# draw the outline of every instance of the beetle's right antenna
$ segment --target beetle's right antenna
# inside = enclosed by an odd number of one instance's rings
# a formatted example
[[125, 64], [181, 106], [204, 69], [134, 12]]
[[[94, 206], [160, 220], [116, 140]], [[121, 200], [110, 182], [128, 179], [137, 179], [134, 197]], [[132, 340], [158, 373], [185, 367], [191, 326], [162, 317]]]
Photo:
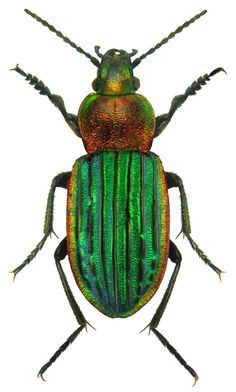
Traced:
[[178, 27], [174, 32], [170, 33], [168, 37], [164, 38], [161, 42], [157, 44], [152, 48], [142, 55], [134, 60], [132, 64], [133, 69], [134, 68], [138, 65], [139, 65], [141, 61], [147, 57], [147, 56], [152, 54], [153, 53], [163, 45], [167, 43], [170, 39], [174, 38], [176, 34], [180, 33], [183, 29], [187, 27], [191, 24], [195, 22], [197, 20], [207, 12], [207, 10], [205, 10], [203, 11], [192, 18], [188, 21], [186, 21], [183, 25]]
[[90, 59], [90, 60], [95, 66], [99, 67], [100, 65], [100, 61], [88, 53], [84, 51], [81, 47], [78, 46], [67, 37], [66, 37], [59, 31], [53, 26], [49, 24], [46, 20], [44, 20], [38, 16], [34, 13], [27, 9], [23, 10], [29, 15], [45, 26], [51, 31], [53, 32], [59, 37], [63, 39], [63, 41], [67, 43], [75, 49], [80, 53], [85, 55], [86, 57]]

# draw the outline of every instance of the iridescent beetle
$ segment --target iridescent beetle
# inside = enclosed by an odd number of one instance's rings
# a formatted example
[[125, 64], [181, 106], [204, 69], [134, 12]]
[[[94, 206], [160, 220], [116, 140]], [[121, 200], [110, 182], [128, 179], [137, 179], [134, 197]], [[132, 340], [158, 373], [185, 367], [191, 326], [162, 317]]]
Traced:
[[176, 265], [165, 293], [151, 321], [147, 326], [197, 381], [198, 375], [157, 329], [170, 297], [181, 265], [181, 255], [175, 244], [169, 238], [169, 217], [168, 188], [179, 187], [181, 206], [182, 231], [199, 257], [220, 276], [222, 271], [213, 264], [190, 236], [191, 232], [187, 200], [182, 181], [178, 175], [164, 171], [160, 158], [150, 151], [153, 138], [159, 136], [170, 121], [176, 110], [185, 102], [188, 97], [195, 94], [214, 75], [224, 69], [218, 68], [193, 82], [182, 95], [176, 96], [172, 101], [169, 112], [155, 118], [152, 107], [146, 98], [136, 93], [139, 86], [139, 80], [133, 76], [133, 70], [141, 61], [207, 12], [205, 10], [185, 23], [144, 54], [131, 61], [132, 57], [138, 53], [134, 49], [131, 54], [123, 50], [110, 49], [103, 56], [95, 45], [95, 51], [101, 62], [71, 41], [51, 25], [29, 10], [24, 11], [47, 27], [79, 52], [85, 55], [98, 69], [97, 77], [92, 85], [95, 92], [88, 95], [82, 103], [77, 116], [67, 113], [62, 97], [53, 94], [37, 77], [25, 73], [18, 65], [13, 69], [26, 78], [42, 95], [46, 95], [60, 111], [67, 123], [78, 137], [82, 138], [86, 150], [89, 154], [77, 159], [71, 172], [61, 173], [53, 179], [48, 197], [43, 237], [24, 262], [13, 271], [14, 276], [28, 264], [37, 254], [53, 231], [53, 211], [54, 195], [56, 187], [68, 188], [67, 215], [67, 237], [62, 240], [55, 252], [55, 261], [66, 295], [79, 326], [67, 340], [40, 370], [38, 375], [42, 377], [48, 368], [88, 324], [79, 307], [71, 291], [60, 262], [68, 255], [75, 280], [85, 297], [100, 311], [110, 317], [128, 317], [143, 307], [157, 291], [164, 275], [168, 258]]

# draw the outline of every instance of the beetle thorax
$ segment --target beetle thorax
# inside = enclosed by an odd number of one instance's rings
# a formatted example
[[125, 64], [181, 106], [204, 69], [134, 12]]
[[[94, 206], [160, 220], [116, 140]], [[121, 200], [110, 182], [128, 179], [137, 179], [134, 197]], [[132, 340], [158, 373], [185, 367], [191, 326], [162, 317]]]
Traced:
[[92, 153], [106, 149], [117, 150], [138, 150], [142, 152], [147, 152], [150, 150], [154, 134], [155, 122], [155, 115], [151, 105], [146, 98], [139, 94], [135, 93], [139, 86], [139, 80], [133, 76], [133, 71], [130, 58], [132, 54], [130, 54], [122, 50], [110, 49], [102, 58], [101, 64], [98, 70], [97, 77], [93, 83], [93, 87], [96, 92], [88, 95], [82, 103], [79, 110], [78, 119], [81, 135], [87, 152]]

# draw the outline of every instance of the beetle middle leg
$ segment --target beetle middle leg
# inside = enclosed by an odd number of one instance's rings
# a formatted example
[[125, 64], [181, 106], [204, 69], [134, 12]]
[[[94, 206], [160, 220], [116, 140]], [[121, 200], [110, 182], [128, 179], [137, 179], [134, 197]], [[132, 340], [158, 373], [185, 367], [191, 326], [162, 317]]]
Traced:
[[166, 176], [168, 189], [173, 187], [177, 187], [179, 188], [181, 204], [181, 216], [182, 226], [181, 231], [187, 238], [190, 244], [193, 249], [204, 262], [218, 274], [219, 278], [221, 278], [221, 274], [223, 271], [213, 264], [192, 238], [190, 234], [191, 233], [191, 229], [189, 213], [188, 206], [187, 198], [182, 179], [176, 174], [170, 172], [166, 172]]
[[44, 380], [43, 375], [44, 373], [68, 347], [77, 337], [81, 331], [85, 328], [86, 329], [87, 324], [93, 328], [86, 320], [79, 307], [76, 301], [69, 285], [61, 264], [61, 262], [67, 255], [67, 238], [65, 237], [60, 243], [55, 252], [54, 256], [57, 268], [65, 293], [70, 304], [71, 308], [80, 327], [75, 330], [69, 337], [59, 348], [55, 353], [49, 360], [40, 370], [38, 376]]
[[194, 369], [188, 365], [186, 361], [183, 358], [177, 351], [160, 332], [156, 329], [160, 322], [162, 316], [165, 310], [173, 290], [180, 268], [182, 257], [178, 249], [174, 243], [170, 239], [169, 256], [170, 260], [175, 263], [175, 267], [165, 293], [151, 321], [148, 326], [143, 329], [145, 329], [149, 326], [149, 330], [153, 332], [157, 337], [160, 341], [169, 351], [184, 367], [194, 378], [196, 383], [198, 379], [198, 376]]
[[36, 246], [21, 264], [11, 272], [13, 273], [15, 279], [16, 274], [22, 270], [26, 265], [30, 263], [37, 254], [43, 247], [48, 237], [53, 233], [55, 234], [53, 230], [53, 213], [54, 201], [55, 191], [57, 187], [61, 187], [67, 189], [67, 185], [70, 178], [70, 172], [65, 172], [59, 174], [53, 178], [48, 196], [44, 224], [44, 236]]

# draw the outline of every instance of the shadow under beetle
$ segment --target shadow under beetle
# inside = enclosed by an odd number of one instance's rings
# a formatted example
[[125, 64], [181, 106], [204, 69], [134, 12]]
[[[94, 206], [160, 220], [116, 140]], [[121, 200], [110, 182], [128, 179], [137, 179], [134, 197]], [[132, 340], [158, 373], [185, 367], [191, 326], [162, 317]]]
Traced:
[[136, 92], [140, 85], [139, 81], [133, 74], [133, 70], [145, 58], [207, 12], [203, 11], [185, 23], [144, 54], [131, 61], [138, 51], [133, 49], [131, 53], [122, 50], [110, 49], [104, 55], [100, 53], [99, 47], [95, 45], [96, 58], [83, 50], [48, 23], [29, 10], [24, 11], [41, 23], [86, 57], [98, 68], [97, 77], [92, 84], [94, 91], [83, 100], [77, 116], [66, 111], [63, 99], [59, 96], [51, 93], [48, 87], [36, 77], [26, 73], [17, 65], [14, 69], [57, 107], [67, 123], [78, 137], [82, 138], [87, 154], [76, 161], [71, 172], [61, 173], [52, 180], [47, 202], [44, 229], [44, 236], [22, 264], [12, 271], [15, 277], [37, 254], [53, 231], [53, 214], [54, 194], [57, 186], [68, 190], [67, 209], [67, 237], [62, 240], [55, 252], [55, 260], [62, 284], [71, 307], [79, 326], [41, 369], [38, 374], [41, 378], [49, 367], [89, 324], [82, 313], [72, 293], [60, 262], [68, 255], [75, 280], [85, 297], [100, 311], [110, 317], [128, 317], [143, 307], [157, 291], [165, 272], [168, 257], [175, 266], [166, 291], [148, 327], [193, 377], [196, 383], [198, 376], [195, 371], [157, 329], [170, 297], [181, 265], [181, 255], [175, 244], [169, 239], [169, 213], [168, 188], [177, 187], [180, 191], [182, 231], [199, 257], [219, 275], [223, 272], [212, 263], [192, 238], [186, 193], [181, 178], [174, 173], [165, 172], [159, 157], [150, 151], [153, 138], [159, 136], [168, 124], [176, 110], [184, 103], [189, 96], [194, 95], [211, 77], [224, 69], [218, 68], [194, 81], [184, 94], [174, 97], [168, 113], [155, 117], [152, 107], [146, 98]]

